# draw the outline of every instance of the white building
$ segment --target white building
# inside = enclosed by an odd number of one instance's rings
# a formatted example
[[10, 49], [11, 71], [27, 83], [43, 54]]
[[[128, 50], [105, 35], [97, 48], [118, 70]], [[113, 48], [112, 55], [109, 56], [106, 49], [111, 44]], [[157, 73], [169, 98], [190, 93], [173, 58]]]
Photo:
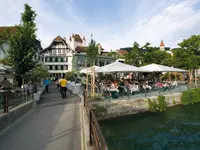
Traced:
[[51, 74], [51, 76], [58, 77], [59, 77], [63, 76], [66, 72], [71, 71], [72, 71], [72, 63], [73, 55], [75, 52], [67, 43], [65, 39], [66, 38], [62, 38], [59, 36], [57, 36], [51, 43], [49, 46], [42, 51], [40, 53], [40, 59], [48, 69]]

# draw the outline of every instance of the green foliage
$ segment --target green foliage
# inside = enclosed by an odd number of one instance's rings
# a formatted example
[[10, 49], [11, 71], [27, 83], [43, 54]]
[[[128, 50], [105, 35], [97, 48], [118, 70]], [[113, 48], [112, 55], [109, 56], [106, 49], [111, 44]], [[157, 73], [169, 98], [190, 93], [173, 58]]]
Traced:
[[144, 46], [140, 47], [138, 43], [136, 41], [133, 46], [133, 48], [129, 53], [125, 55], [127, 65], [128, 64], [130, 64], [136, 66], [140, 66], [147, 65], [153, 63], [164, 65], [172, 66], [172, 56], [168, 53], [164, 51], [160, 51], [159, 48], [153, 47], [150, 46], [150, 43], [146, 43]]
[[45, 66], [39, 65], [33, 69], [26, 74], [26, 78], [30, 81], [34, 81], [39, 82], [43, 79], [49, 77], [50, 77], [50, 73], [49, 73], [47, 68]]
[[[36, 27], [35, 20], [36, 14], [28, 4], [25, 4], [24, 7], [24, 11], [21, 15], [21, 23], [15, 27], [17, 28], [17, 29], [15, 34], [11, 35], [10, 39], [9, 40], [9, 47], [6, 51], [6, 56], [9, 61], [12, 65], [15, 70], [16, 75], [19, 77], [23, 76], [24, 75], [29, 71], [31, 70], [36, 66], [37, 62], [33, 59], [37, 51], [36, 36]], [[21, 80], [18, 80], [18, 84], [20, 85]]]
[[74, 71], [69, 71], [71, 72], [67, 72], [65, 75], [65, 77], [68, 81], [69, 80], [77, 73]]
[[200, 88], [196, 88], [194, 89], [193, 89], [186, 91], [183, 92], [181, 97], [181, 101], [183, 105], [193, 104], [196, 103], [200, 102]]
[[92, 39], [91, 40], [88, 47], [87, 48], [87, 59], [88, 63], [92, 66], [93, 65], [95, 65], [95, 61], [97, 57], [98, 53], [98, 46], [97, 46], [95, 41]]
[[9, 60], [5, 58], [1, 59], [0, 58], [0, 63], [4, 65], [11, 66], [13, 65], [9, 62]]
[[164, 96], [158, 96], [157, 101], [158, 99], [158, 106], [157, 106], [159, 111], [161, 112], [166, 111], [167, 105], [166, 101]]
[[149, 111], [152, 112], [156, 112], [157, 110], [157, 103], [155, 99], [154, 100], [148, 99]]
[[95, 111], [94, 111], [96, 116], [101, 116], [104, 114], [102, 113], [107, 113], [108, 109], [106, 106], [104, 106], [96, 104], [95, 106], [94, 104], [94, 107]]
[[167, 107], [167, 103], [165, 97], [163, 96], [158, 96], [157, 100], [153, 99], [155, 100], [148, 99], [149, 111], [151, 112], [155, 112], [159, 111], [162, 112], [166, 111]]

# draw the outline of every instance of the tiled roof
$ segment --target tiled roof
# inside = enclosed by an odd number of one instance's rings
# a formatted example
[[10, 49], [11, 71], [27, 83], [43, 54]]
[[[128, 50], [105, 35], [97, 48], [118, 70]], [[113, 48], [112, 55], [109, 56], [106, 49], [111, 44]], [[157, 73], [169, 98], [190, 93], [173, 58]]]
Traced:
[[86, 52], [87, 51], [87, 47], [83, 46], [77, 46], [75, 50], [77, 52]]
[[125, 50], [117, 50], [117, 53], [121, 55], [122, 55], [129, 53]]
[[72, 37], [72, 39], [73, 37], [76, 42], [81, 42], [82, 44], [83, 41], [80, 36], [79, 34], [73, 34]]
[[165, 46], [163, 40], [161, 40], [160, 47], [164, 47]]
[[15, 33], [17, 29], [17, 27], [13, 26], [2, 26], [4, 27], [0, 27], [0, 33], [4, 32], [4, 30], [5, 32], [7, 28], [11, 34]]
[[58, 36], [52, 41], [58, 41], [59, 42], [63, 40], [65, 39], [63, 39], [59, 36]]

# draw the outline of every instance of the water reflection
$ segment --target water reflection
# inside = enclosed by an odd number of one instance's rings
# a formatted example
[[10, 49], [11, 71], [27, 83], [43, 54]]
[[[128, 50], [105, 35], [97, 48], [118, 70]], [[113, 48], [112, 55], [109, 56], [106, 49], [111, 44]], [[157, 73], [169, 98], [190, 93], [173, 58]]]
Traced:
[[171, 149], [178, 150], [199, 150], [200, 148], [200, 104], [195, 105], [185, 106], [179, 106], [171, 108], [167, 111], [163, 113], [145, 113], [137, 115], [118, 118], [118, 119], [102, 121], [100, 123], [101, 127], [109, 148], [109, 150], [167, 150]]

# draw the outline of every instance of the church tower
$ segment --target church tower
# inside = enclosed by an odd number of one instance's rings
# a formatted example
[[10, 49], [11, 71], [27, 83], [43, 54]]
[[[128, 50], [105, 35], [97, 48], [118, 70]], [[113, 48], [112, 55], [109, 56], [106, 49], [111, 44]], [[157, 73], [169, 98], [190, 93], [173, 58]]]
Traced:
[[160, 50], [163, 51], [165, 51], [165, 46], [163, 40], [161, 40], [160, 46]]

